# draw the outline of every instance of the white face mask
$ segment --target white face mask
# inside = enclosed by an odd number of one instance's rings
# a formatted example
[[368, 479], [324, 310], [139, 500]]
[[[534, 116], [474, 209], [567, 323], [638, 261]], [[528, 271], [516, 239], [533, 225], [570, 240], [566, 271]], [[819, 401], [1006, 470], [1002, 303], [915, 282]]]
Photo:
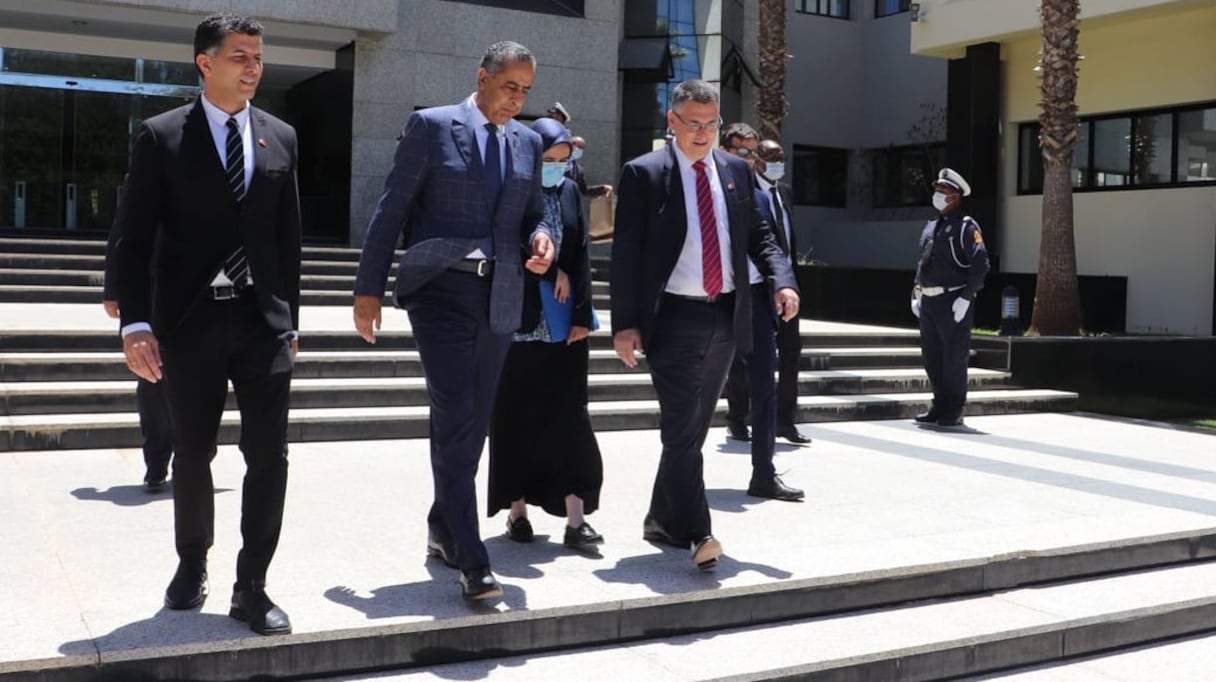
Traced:
[[946, 194], [942, 192], [935, 192], [932, 198], [932, 204], [934, 208], [940, 212], [945, 212], [949, 202]]
[[785, 166], [784, 162], [774, 162], [766, 164], [764, 176], [771, 181], [775, 182], [781, 180], [785, 174]]

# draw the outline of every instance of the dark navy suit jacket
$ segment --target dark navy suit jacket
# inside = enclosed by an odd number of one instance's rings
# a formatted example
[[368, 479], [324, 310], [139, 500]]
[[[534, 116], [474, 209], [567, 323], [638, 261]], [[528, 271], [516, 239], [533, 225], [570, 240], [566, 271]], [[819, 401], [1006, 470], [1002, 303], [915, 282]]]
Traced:
[[406, 251], [401, 261], [394, 290], [396, 303], [408, 309], [411, 294], [479, 246], [479, 236], [489, 225], [494, 245], [495, 266], [492, 278], [490, 324], [494, 333], [510, 333], [520, 326], [521, 295], [524, 278], [523, 257], [535, 232], [551, 233], [544, 223], [540, 183], [543, 145], [539, 135], [512, 119], [506, 126], [507, 161], [497, 205], [490, 204], [470, 106], [464, 103], [416, 111], [409, 117], [396, 150], [392, 168], [366, 234], [354, 294], [382, 296], [399, 235], [405, 230]]

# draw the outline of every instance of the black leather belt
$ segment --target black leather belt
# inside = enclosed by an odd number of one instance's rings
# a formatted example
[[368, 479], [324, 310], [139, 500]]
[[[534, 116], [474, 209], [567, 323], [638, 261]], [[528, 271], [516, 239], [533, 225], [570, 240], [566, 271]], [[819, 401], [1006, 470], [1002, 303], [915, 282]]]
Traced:
[[704, 303], [719, 303], [728, 300], [733, 300], [734, 291], [720, 294], [716, 297], [702, 296], [692, 296], [679, 294], [668, 292], [664, 292], [664, 296], [670, 297], [678, 300], [691, 302]]
[[248, 287], [238, 287], [231, 285], [224, 285], [220, 286], [211, 286], [212, 299], [218, 301], [223, 301], [239, 299], [244, 293]]
[[451, 270], [473, 274], [480, 278], [484, 278], [492, 276], [495, 261], [483, 259], [463, 259], [456, 262], [448, 268]]

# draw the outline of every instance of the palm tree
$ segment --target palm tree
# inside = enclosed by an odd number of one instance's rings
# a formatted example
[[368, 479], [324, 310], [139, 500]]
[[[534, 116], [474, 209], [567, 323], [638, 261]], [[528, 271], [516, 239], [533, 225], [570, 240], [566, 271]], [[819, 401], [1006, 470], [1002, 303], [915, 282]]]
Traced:
[[1081, 317], [1077, 278], [1071, 169], [1074, 150], [1080, 137], [1075, 98], [1078, 78], [1079, 0], [1041, 0], [1040, 9], [1043, 39], [1039, 67], [1041, 86], [1040, 143], [1044, 170], [1040, 256], [1031, 330], [1044, 335], [1078, 335], [1080, 330]]
[[762, 139], [781, 140], [781, 128], [788, 109], [784, 88], [786, 68], [788, 57], [786, 35], [787, 20], [786, 0], [759, 0], [759, 86], [757, 94], [756, 111], [760, 123], [759, 132]]

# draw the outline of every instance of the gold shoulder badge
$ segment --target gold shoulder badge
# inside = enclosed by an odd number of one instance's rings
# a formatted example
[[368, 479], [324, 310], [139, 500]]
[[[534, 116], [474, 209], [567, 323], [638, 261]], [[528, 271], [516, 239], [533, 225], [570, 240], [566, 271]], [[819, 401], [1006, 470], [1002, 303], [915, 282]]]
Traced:
[[977, 246], [983, 246], [983, 240], [980, 228], [975, 225], [973, 234], [974, 244]]

